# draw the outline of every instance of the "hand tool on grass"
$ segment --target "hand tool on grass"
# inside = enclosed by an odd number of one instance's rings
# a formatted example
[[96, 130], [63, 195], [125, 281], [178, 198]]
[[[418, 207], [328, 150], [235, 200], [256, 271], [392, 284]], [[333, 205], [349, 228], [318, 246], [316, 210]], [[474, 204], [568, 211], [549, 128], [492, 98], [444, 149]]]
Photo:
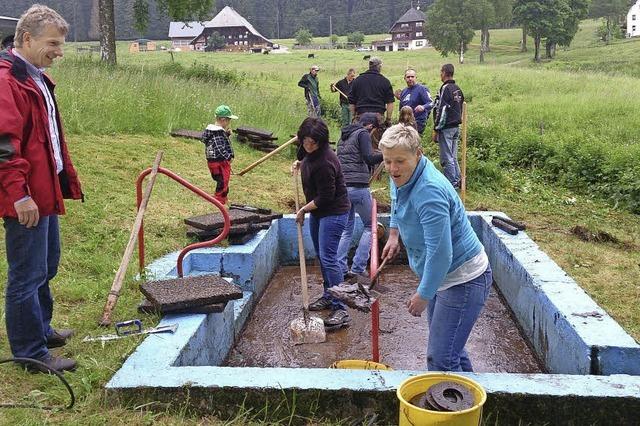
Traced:
[[380, 265], [371, 278], [356, 275], [356, 277], [329, 288], [328, 291], [332, 296], [342, 301], [350, 307], [365, 312], [371, 312], [371, 306], [375, 300], [371, 294], [378, 280], [379, 275], [387, 263], [389, 257], [385, 257]]
[[[290, 333], [293, 344], [321, 343], [326, 341], [326, 333], [323, 320], [317, 317], [310, 316], [308, 308], [309, 304], [309, 299], [307, 282], [306, 265], [303, 241], [302, 226], [296, 222], [297, 227], [298, 247], [301, 276], [301, 283], [303, 307], [303, 316], [295, 319], [290, 324]], [[293, 182], [295, 194], [296, 208], [297, 213], [299, 210], [299, 192], [297, 174], [297, 169], [295, 169], [293, 175]]]
[[240, 176], [242, 176], [260, 164], [273, 156], [281, 151], [288, 146], [297, 141], [297, 137], [293, 137], [293, 138], [283, 144], [279, 147], [264, 156], [244, 169], [237, 174]]
[[120, 339], [128, 337], [140, 335], [164, 333], [166, 332], [173, 333], [177, 330], [178, 326], [177, 324], [172, 324], [143, 329], [142, 326], [142, 322], [138, 319], [115, 323], [115, 328], [116, 334], [112, 334], [92, 337], [87, 335], [82, 341], [85, 342], [93, 342], [98, 341], [102, 342]]
[[118, 270], [114, 278], [111, 289], [109, 292], [101, 320], [99, 321], [99, 325], [108, 327], [111, 323], [111, 317], [112, 313], [115, 308], [131, 257], [136, 243], [138, 234], [141, 228], [144, 214], [148, 204], [162, 158], [163, 152], [159, 151], [156, 156], [148, 182], [131, 231], [130, 237]]

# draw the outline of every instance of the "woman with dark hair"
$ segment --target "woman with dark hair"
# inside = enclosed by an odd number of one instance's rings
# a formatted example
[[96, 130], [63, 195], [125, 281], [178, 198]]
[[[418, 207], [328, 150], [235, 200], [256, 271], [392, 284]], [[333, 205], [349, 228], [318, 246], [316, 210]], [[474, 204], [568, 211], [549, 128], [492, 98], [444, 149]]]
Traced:
[[306, 213], [310, 213], [309, 228], [314, 247], [319, 260], [323, 280], [324, 292], [320, 298], [309, 305], [310, 311], [332, 310], [331, 315], [324, 320], [325, 326], [330, 331], [349, 325], [350, 317], [346, 310], [346, 306], [339, 300], [334, 298], [328, 293], [327, 289], [343, 281], [343, 275], [337, 261], [337, 253], [339, 241], [347, 223], [350, 203], [340, 164], [336, 155], [329, 145], [329, 130], [321, 119], [309, 117], [303, 121], [297, 132], [299, 147], [296, 161], [292, 164], [292, 170], [301, 169], [303, 189], [307, 203], [300, 208], [296, 215], [296, 222], [303, 225]]

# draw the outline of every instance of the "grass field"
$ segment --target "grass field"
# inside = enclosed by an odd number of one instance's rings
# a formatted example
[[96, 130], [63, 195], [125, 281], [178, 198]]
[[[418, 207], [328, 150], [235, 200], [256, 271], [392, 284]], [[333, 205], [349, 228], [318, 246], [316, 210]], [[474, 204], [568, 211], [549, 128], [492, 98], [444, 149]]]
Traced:
[[[56, 298], [55, 326], [76, 328], [78, 336], [59, 353], [77, 358], [81, 366], [77, 373], [67, 375], [79, 401], [72, 412], [13, 409], [0, 410], [0, 424], [176, 424], [224, 424], [214, 417], [203, 419], [193, 415], [178, 400], [173, 407], [111, 407], [101, 388], [139, 343], [136, 337], [100, 347], [79, 342], [84, 335], [105, 333], [96, 324], [126, 244], [135, 213], [134, 181], [139, 172], [150, 165], [158, 149], [165, 152], [163, 165], [210, 192], [214, 190], [199, 142], [169, 138], [168, 131], [174, 128], [201, 129], [211, 121], [214, 108], [225, 102], [241, 117], [237, 124], [268, 128], [286, 142], [306, 115], [301, 90], [295, 83], [313, 62], [321, 65], [321, 89], [330, 112], [337, 108], [337, 97], [328, 91], [328, 83], [339, 79], [350, 66], [365, 70], [364, 54], [350, 51], [316, 51], [316, 59], [307, 59], [308, 51], [269, 55], [177, 53], [173, 57], [182, 68], [171, 65], [171, 55], [163, 51], [129, 55], [125, 42], [119, 44], [119, 68], [107, 68], [75, 53], [75, 45], [68, 45], [65, 58], [51, 71], [58, 84], [58, 98], [73, 157], [84, 186], [86, 203], [68, 203], [68, 213], [62, 220], [63, 255], [58, 276], [52, 285]], [[639, 101], [629, 94], [640, 92], [640, 40], [625, 40], [603, 47], [594, 37], [596, 22], [586, 20], [571, 48], [558, 51], [556, 60], [533, 65], [531, 52], [519, 53], [520, 30], [492, 30], [492, 50], [483, 66], [477, 63], [477, 45], [473, 45], [455, 75], [466, 94], [470, 109], [469, 209], [501, 210], [528, 225], [528, 234], [636, 339], [640, 339], [640, 226], [635, 203], [640, 195]], [[181, 221], [185, 216], [207, 212], [206, 205], [160, 176], [154, 191], [146, 218], [148, 261], [188, 244]], [[232, 177], [230, 201], [263, 206], [287, 212], [290, 153], [265, 163], [243, 177]], [[66, 393], [49, 377], [29, 375], [6, 363], [0, 367], [0, 402], [12, 400], [62, 405]], [[395, 87], [403, 87], [402, 72], [408, 65], [417, 68], [420, 79], [434, 91], [438, 88], [438, 68], [444, 60], [436, 51], [430, 50], [383, 53], [384, 71]], [[132, 264], [115, 315], [117, 321], [137, 317], [135, 308], [140, 298]], [[583, 242], [569, 231], [577, 224], [613, 235], [619, 242], [605, 243]], [[260, 153], [236, 143], [235, 171], [260, 158]], [[260, 415], [241, 411], [232, 424], [261, 423]], [[0, 327], [0, 359], [10, 355], [4, 327]], [[226, 70], [235, 82], [225, 83], [211, 69]], [[430, 159], [437, 159], [436, 146], [425, 141], [425, 150]], [[4, 253], [0, 254], [0, 282], [7, 280]], [[332, 139], [338, 138], [338, 122], [329, 117]], [[187, 74], [196, 61], [200, 71]], [[146, 326], [158, 319], [143, 316]], [[385, 190], [375, 195], [386, 202]]]

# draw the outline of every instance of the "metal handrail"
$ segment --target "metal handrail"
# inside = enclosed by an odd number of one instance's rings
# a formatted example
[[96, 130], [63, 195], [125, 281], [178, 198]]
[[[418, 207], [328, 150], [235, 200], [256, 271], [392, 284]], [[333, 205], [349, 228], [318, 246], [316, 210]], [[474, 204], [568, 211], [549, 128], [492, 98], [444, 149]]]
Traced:
[[[157, 172], [167, 176], [193, 192], [211, 203], [219, 209], [223, 215], [224, 223], [223, 230], [217, 237], [212, 240], [196, 243], [186, 246], [180, 253], [177, 260], [177, 269], [178, 277], [183, 277], [183, 260], [187, 253], [198, 248], [209, 247], [213, 246], [226, 238], [230, 228], [230, 219], [228, 213], [223, 204], [207, 193], [171, 171], [160, 167]], [[138, 243], [139, 263], [140, 273], [144, 274], [144, 259], [145, 255], [144, 240], [144, 221], [143, 221], [138, 234]], [[150, 168], [141, 172], [136, 182], [137, 206], [139, 209], [142, 199], [142, 184], [145, 177], [151, 173], [152, 169]]]
[[[378, 268], [378, 254], [377, 217], [377, 200], [372, 196], [371, 221], [371, 232], [372, 238], [370, 269], [370, 277], [372, 278]], [[372, 360], [375, 362], [379, 362], [380, 357], [379, 350], [379, 317], [380, 313], [379, 308], [379, 302], [377, 297], [371, 306], [372, 317], [371, 315], [371, 323], [372, 329], [371, 333], [372, 351]]]

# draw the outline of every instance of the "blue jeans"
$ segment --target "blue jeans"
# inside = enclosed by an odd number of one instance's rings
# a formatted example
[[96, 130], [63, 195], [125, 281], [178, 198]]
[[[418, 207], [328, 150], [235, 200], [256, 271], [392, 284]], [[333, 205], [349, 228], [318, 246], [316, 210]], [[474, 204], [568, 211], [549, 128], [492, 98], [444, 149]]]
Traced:
[[429, 325], [429, 333], [427, 353], [427, 365], [429, 371], [457, 371], [472, 372], [473, 368], [467, 353], [464, 348], [471, 331], [488, 297], [493, 280], [491, 268], [489, 265], [485, 272], [477, 278], [467, 282], [436, 293], [434, 299], [430, 300], [427, 310]]
[[331, 287], [338, 284], [343, 281], [343, 275], [337, 261], [337, 253], [339, 241], [342, 234], [347, 223], [348, 213], [336, 215], [332, 215], [320, 218], [316, 218], [310, 214], [309, 223], [310, 232], [314, 247], [320, 263], [321, 272], [324, 282], [324, 292], [323, 296], [331, 300], [331, 310], [346, 309], [346, 306], [339, 300], [334, 298], [327, 292], [327, 288]]
[[445, 176], [455, 188], [459, 188], [461, 184], [461, 173], [458, 162], [457, 154], [459, 135], [459, 127], [453, 127], [451, 128], [446, 128], [438, 131], [439, 155], [439, 159]]
[[53, 300], [48, 283], [56, 275], [60, 257], [60, 245], [58, 215], [40, 217], [37, 227], [27, 228], [22, 225], [14, 218], [3, 218], [6, 237], [6, 249], [8, 265], [8, 280], [6, 290], [6, 323], [8, 339], [14, 357], [27, 357], [39, 359], [47, 355], [46, 339], [53, 331], [50, 325], [53, 311]]
[[355, 213], [358, 213], [364, 225], [364, 229], [355, 253], [351, 269], [353, 273], [362, 274], [366, 269], [370, 253], [371, 241], [371, 233], [372, 225], [371, 214], [372, 198], [369, 188], [347, 187], [348, 195], [351, 202], [351, 208], [348, 215], [348, 220], [344, 231], [342, 234], [338, 248], [338, 263], [343, 275], [348, 272], [347, 258], [351, 244], [355, 223]]

